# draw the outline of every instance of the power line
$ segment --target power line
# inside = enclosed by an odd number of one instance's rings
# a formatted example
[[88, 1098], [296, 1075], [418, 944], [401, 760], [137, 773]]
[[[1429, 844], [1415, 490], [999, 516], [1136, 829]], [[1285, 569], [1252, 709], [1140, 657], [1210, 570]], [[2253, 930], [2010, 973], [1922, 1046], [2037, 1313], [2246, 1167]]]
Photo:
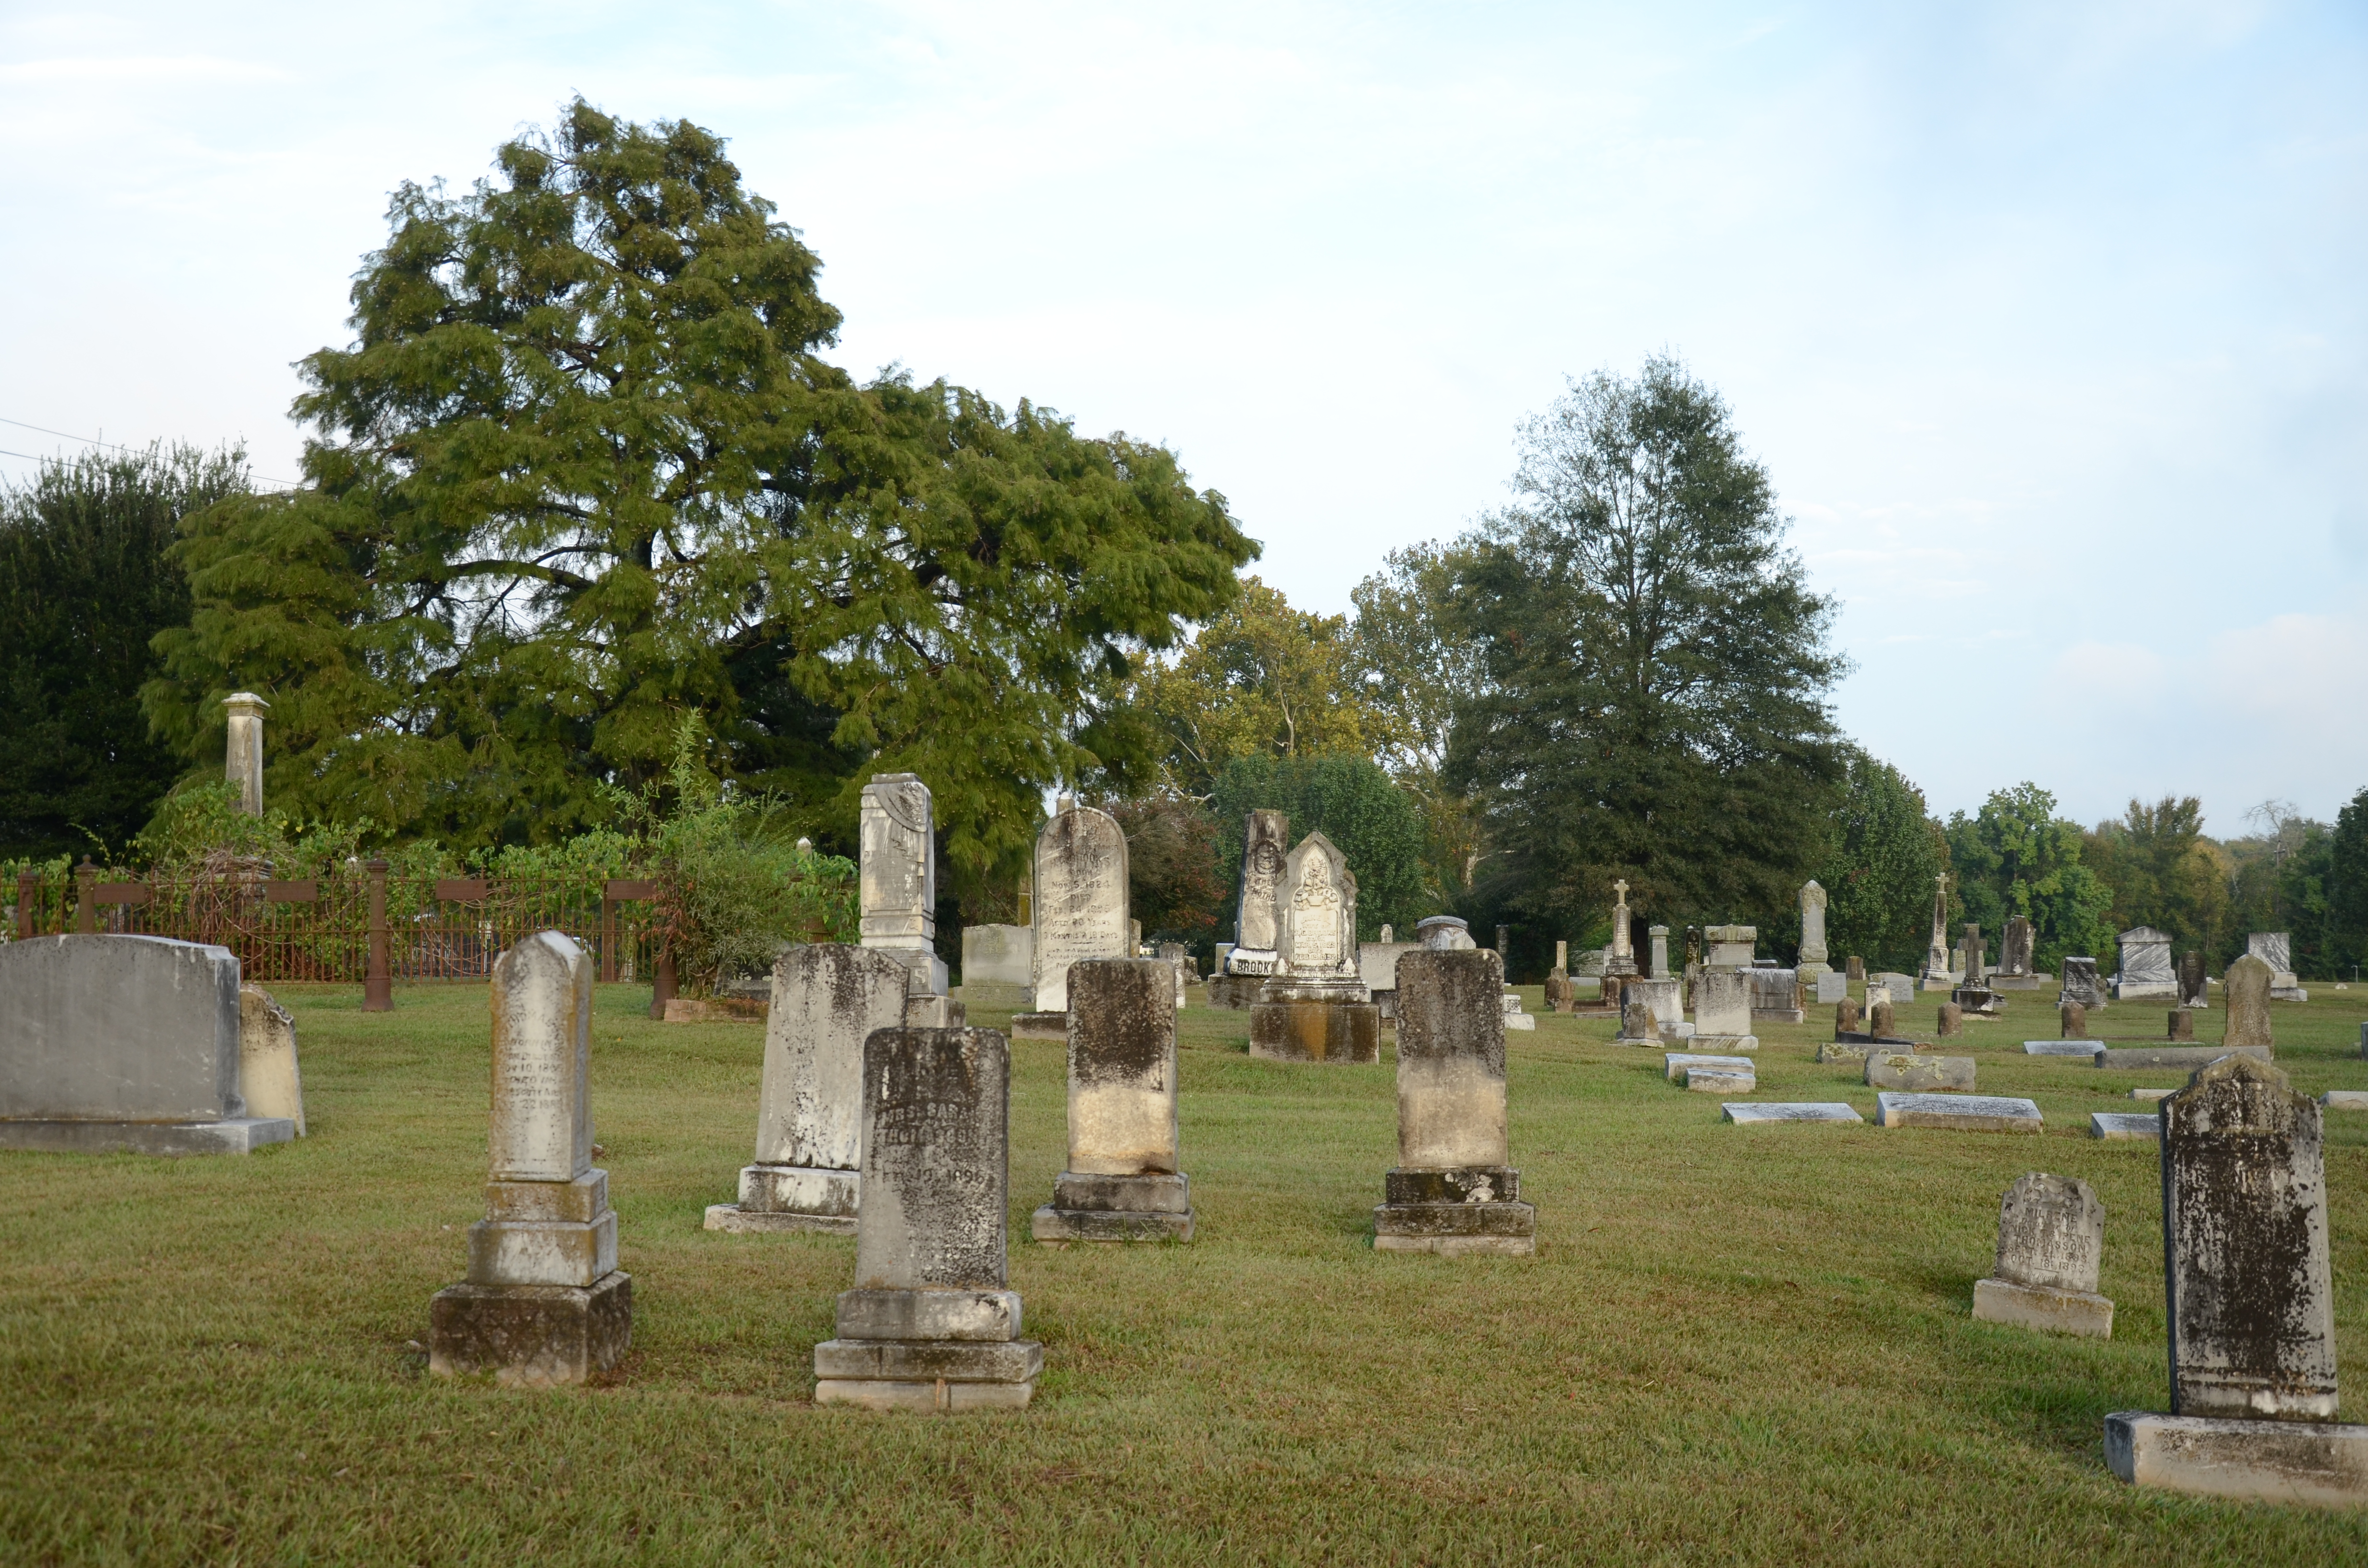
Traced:
[[[142, 449], [90, 437], [85, 437], [0, 415], [0, 423], [55, 437], [62, 439], [135, 454]], [[250, 477], [265, 483], [293, 489], [301, 487], [298, 483], [251, 473]], [[36, 461], [42, 460], [38, 455], [0, 449], [0, 454], [22, 458]]]

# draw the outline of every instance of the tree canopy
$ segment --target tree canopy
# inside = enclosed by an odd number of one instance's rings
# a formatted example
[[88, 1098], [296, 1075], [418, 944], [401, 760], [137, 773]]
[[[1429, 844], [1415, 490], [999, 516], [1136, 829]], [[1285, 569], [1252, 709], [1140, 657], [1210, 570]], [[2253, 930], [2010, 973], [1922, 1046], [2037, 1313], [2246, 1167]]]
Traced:
[[6, 744], [0, 746], [0, 857], [43, 858], [106, 846], [120, 849], [140, 831], [185, 767], [182, 756], [153, 736], [140, 703], [141, 687], [157, 673], [152, 638], [188, 620], [190, 600], [186, 579], [168, 557], [182, 518], [247, 487], [244, 452], [154, 447], [139, 451], [43, 460], [30, 484], [0, 486], [0, 699], [6, 706]]
[[2083, 838], [2078, 824], [2055, 817], [2055, 796], [2028, 781], [1993, 793], [1976, 813], [1952, 812], [1946, 834], [1955, 877], [1952, 898], [1965, 920], [1980, 924], [1994, 960], [2007, 919], [2020, 915], [2032, 921], [2035, 960], [2042, 968], [2054, 968], [2066, 954], [2096, 957], [2109, 968], [2116, 960], [2112, 910], [2114, 891], [2084, 861]]
[[1371, 758], [1344, 755], [1287, 758], [1258, 754], [1238, 758], [1217, 782], [1208, 809], [1216, 823], [1220, 884], [1226, 904], [1219, 924], [1221, 934], [1231, 936], [1236, 913], [1231, 905], [1238, 883], [1245, 844], [1244, 819], [1254, 810], [1278, 810], [1289, 816], [1289, 840], [1294, 846], [1309, 833], [1321, 830], [1342, 853], [1359, 884], [1358, 926], [1360, 939], [1373, 939], [1384, 923], [1409, 933], [1415, 921], [1437, 911], [1427, 898], [1421, 874], [1422, 824], [1413, 802]]
[[840, 319], [816, 290], [820, 261], [741, 179], [716, 136], [688, 122], [625, 123], [575, 101], [549, 136], [525, 135], [498, 149], [495, 176], [461, 195], [406, 184], [393, 199], [388, 245], [369, 258], [353, 289], [355, 343], [303, 360], [306, 485], [292, 495], [238, 497], [191, 518], [180, 549], [196, 604], [144, 699], [159, 733], [192, 759], [219, 752], [218, 697], [248, 686], [274, 702], [268, 792], [306, 811], [326, 804], [458, 844], [544, 841], [603, 818], [612, 789], [661, 780], [683, 715], [704, 715], [722, 767], [804, 801], [843, 844], [864, 774], [909, 769], [933, 788], [950, 867], [975, 878], [1023, 862], [1044, 788], [1126, 760], [1144, 738], [1112, 717], [1110, 694], [1141, 657], [1224, 610], [1255, 550], [1215, 492], [1194, 491], [1172, 452], [1121, 435], [1088, 439], [1051, 411], [894, 374], [862, 386], [822, 358]]
[[1816, 876], [1827, 895], [1827, 942], [1838, 967], [1846, 955], [1861, 955], [1871, 968], [1912, 971], [1926, 953], [1937, 877], [1948, 865], [1947, 848], [1936, 824], [1930, 822], [1922, 792], [1892, 766], [1853, 748], [1847, 757], [1844, 792], [1836, 814], [1832, 846]]
[[1479, 649], [1483, 688], [1458, 710], [1446, 772], [1451, 787], [1472, 789], [1509, 908], [1529, 915], [1592, 918], [1621, 875], [1636, 889], [1631, 902], [1664, 919], [1716, 919], [1782, 907], [1825, 854], [1845, 767], [1825, 697], [1847, 665], [1826, 643], [1834, 607], [1809, 589], [1765, 471], [1746, 456], [1723, 401], [1670, 358], [1652, 358], [1633, 381], [1603, 372], [1575, 382], [1548, 413], [1527, 423], [1512, 505], [1485, 523], [1459, 575], [1463, 616]]

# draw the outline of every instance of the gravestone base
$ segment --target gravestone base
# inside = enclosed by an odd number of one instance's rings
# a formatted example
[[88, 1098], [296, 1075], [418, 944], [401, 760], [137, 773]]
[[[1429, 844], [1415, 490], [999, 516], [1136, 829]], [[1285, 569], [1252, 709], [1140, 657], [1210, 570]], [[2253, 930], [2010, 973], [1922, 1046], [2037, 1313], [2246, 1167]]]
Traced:
[[2368, 1426], [2179, 1416], [2147, 1412], [2119, 1412], [2105, 1417], [2104, 1446], [2109, 1469], [2123, 1483], [2205, 1496], [2327, 1506], [2368, 1506]]
[[1804, 1009], [1795, 1008], [1788, 1009], [1754, 1007], [1751, 1011], [1752, 1022], [1777, 1022], [1799, 1025], [1806, 1020]]
[[705, 1211], [704, 1229], [736, 1233], [798, 1232], [854, 1234], [860, 1179], [858, 1171], [752, 1164], [741, 1171], [738, 1203], [712, 1205]]
[[1042, 1345], [1019, 1339], [1020, 1304], [1017, 1293], [997, 1290], [885, 1289], [842, 1292], [837, 1312], [837, 1337], [814, 1346], [815, 1403], [853, 1405], [859, 1408], [949, 1413], [973, 1409], [1017, 1409], [1028, 1404], [1042, 1364]]
[[1377, 1063], [1380, 1058], [1380, 1008], [1370, 1003], [1290, 1000], [1257, 1003], [1250, 1007], [1250, 1055], [1269, 1061]]
[[1206, 984], [1209, 1007], [1233, 1010], [1247, 1010], [1252, 1006], [1267, 977], [1259, 975], [1229, 973], [1212, 976]]
[[2176, 982], [2125, 982], [2116, 978], [2112, 983], [2112, 994], [2114, 1000], [2131, 1000], [2156, 997], [2177, 998], [2179, 992]]
[[2228, 1055], [2249, 1056], [2265, 1062], [2273, 1061], [2273, 1049], [2266, 1046], [2208, 1046], [2109, 1047], [2096, 1051], [2096, 1064], [2102, 1069], [2123, 1070], [2197, 1069]]
[[2110, 1339], [2114, 1304], [2110, 1299], [2096, 1293], [2021, 1284], [1992, 1278], [1975, 1281], [1972, 1315], [1975, 1319], [2050, 1333]]
[[1536, 1207], [1519, 1200], [1519, 1171], [1508, 1166], [1476, 1166], [1440, 1170], [1394, 1168], [1385, 1174], [1385, 1201], [1374, 1210], [1376, 1251], [1430, 1253], [1445, 1256], [1485, 1255], [1530, 1256], [1535, 1252]]
[[2012, 975], [1993, 973], [1987, 983], [1992, 991], [2031, 991], [2038, 989], [2041, 983], [2036, 975]]
[[1755, 1035], [1712, 1035], [1696, 1032], [1690, 1037], [1691, 1046], [1697, 1052], [1704, 1054], [1747, 1054], [1757, 1051], [1759, 1042]]
[[1950, 1001], [1959, 1007], [1966, 1018], [1995, 1017], [2002, 1011], [2002, 1002], [1988, 985], [1977, 986], [1961, 986], [1952, 992]]
[[1158, 1241], [1171, 1237], [1190, 1242], [1193, 1228], [1187, 1176], [1175, 1173], [1113, 1175], [1064, 1172], [1056, 1179], [1053, 1202], [1036, 1210], [1031, 1218], [1030, 1235], [1040, 1243]]
[[2301, 1003], [2308, 1000], [2307, 989], [2298, 984], [2285, 985], [2273, 985], [2269, 992], [2271, 1000]]
[[250, 1153], [258, 1147], [294, 1141], [296, 1133], [292, 1118], [235, 1118], [211, 1121], [166, 1122], [12, 1119], [0, 1121], [0, 1150], [88, 1153], [128, 1153], [168, 1156]]
[[1066, 1012], [1031, 1011], [1015, 1014], [1012, 1020], [1011, 1039], [1066, 1040], [1067, 1017]]
[[587, 1287], [456, 1284], [436, 1293], [430, 1302], [429, 1371], [441, 1376], [493, 1375], [496, 1381], [510, 1385], [540, 1387], [582, 1382], [615, 1366], [630, 1346], [632, 1320], [631, 1276], [613, 1269]]

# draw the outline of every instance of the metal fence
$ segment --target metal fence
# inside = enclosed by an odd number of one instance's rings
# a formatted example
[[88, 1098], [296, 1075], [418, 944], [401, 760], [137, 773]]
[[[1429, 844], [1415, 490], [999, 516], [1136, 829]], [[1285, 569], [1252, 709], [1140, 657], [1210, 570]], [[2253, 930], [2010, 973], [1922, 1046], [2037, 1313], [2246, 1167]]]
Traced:
[[367, 1006], [382, 1005], [393, 981], [486, 978], [497, 955], [538, 930], [561, 930], [594, 956], [602, 981], [651, 981], [663, 999], [674, 990], [668, 939], [676, 902], [665, 879], [456, 878], [393, 876], [383, 860], [344, 864], [313, 878], [282, 880], [262, 866], [217, 873], [117, 880], [86, 860], [66, 878], [23, 871], [17, 879], [15, 931], [19, 937], [79, 931], [152, 935], [223, 946], [239, 957], [243, 977], [259, 982], [313, 981], [363, 984]]

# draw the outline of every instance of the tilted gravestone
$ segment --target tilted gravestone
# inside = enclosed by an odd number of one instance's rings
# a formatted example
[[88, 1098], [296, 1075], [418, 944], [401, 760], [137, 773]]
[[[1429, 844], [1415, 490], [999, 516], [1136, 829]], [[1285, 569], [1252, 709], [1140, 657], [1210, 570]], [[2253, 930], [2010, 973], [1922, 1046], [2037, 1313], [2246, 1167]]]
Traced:
[[2248, 954], [2228, 964], [2223, 979], [2225, 1009], [2224, 1043], [2229, 1047], [2245, 1046], [2272, 1047], [2274, 1041], [2270, 1009], [2272, 972], [2264, 961]]
[[2099, 978], [2095, 960], [2090, 957], [2066, 956], [2061, 962], [2062, 977], [2060, 1001], [2077, 1003], [2089, 1009], [2095, 1009], [2105, 1005], [2104, 988]]
[[525, 939], [498, 957], [492, 974], [492, 1085], [487, 1217], [470, 1227], [466, 1281], [438, 1292], [430, 1303], [429, 1368], [440, 1376], [492, 1372], [498, 1381], [533, 1386], [579, 1382], [614, 1365], [631, 1343], [631, 1278], [617, 1268], [617, 1221], [608, 1203], [607, 1173], [591, 1167], [592, 1127], [588, 1095], [593, 964], [586, 951], [561, 933], [547, 930]]
[[704, 1228], [728, 1232], [819, 1231], [852, 1234], [859, 1208], [863, 1040], [874, 1030], [905, 1023], [909, 969], [891, 954], [837, 944], [789, 946], [774, 960], [754, 1162], [739, 1173], [737, 1203], [710, 1206]]
[[1021, 1302], [1008, 1287], [1008, 1046], [999, 1031], [973, 1028], [898, 1028], [874, 1030], [864, 1046], [862, 1202], [857, 1234], [855, 1286], [837, 1299], [837, 1337], [814, 1346], [815, 1403], [939, 1412], [1025, 1406], [1042, 1365], [1042, 1346], [1020, 1339]]
[[2018, 1178], [2002, 1199], [1994, 1276], [1975, 1282], [1973, 1313], [1975, 1319], [2077, 1335], [2110, 1337], [2114, 1303], [2098, 1293], [2105, 1216], [2102, 1205], [2085, 1181], [2036, 1172]]
[[67, 1152], [127, 1152], [160, 1154], [238, 1153], [296, 1136], [292, 1119], [254, 1114], [241, 1092], [242, 1022], [238, 959], [225, 948], [143, 936], [78, 934], [18, 939], [0, 945], [0, 1148]]
[[240, 1089], [249, 1117], [285, 1119], [291, 1121], [297, 1137], [306, 1136], [296, 1027], [293, 1016], [261, 986], [243, 983], [239, 987], [240, 1020]]
[[2320, 1109], [2270, 1063], [2237, 1055], [2208, 1065], [2160, 1103], [2165, 1272], [2172, 1413], [2116, 1412], [2104, 1420], [2108, 1466], [2124, 1482], [2203, 1494], [2348, 1506], [2368, 1504], [2368, 1426], [2333, 1423], [2339, 1401]]
[[1172, 962], [1160, 960], [1116, 959], [1080, 961], [1070, 970], [1067, 1017], [1067, 1165], [1055, 1180], [1053, 1200], [1032, 1216], [1031, 1235], [1043, 1243], [1190, 1240], [1193, 1225], [1188, 1178], [1178, 1171], [1176, 1035]]
[[1519, 1200], [1519, 1173], [1509, 1165], [1501, 962], [1494, 951], [1411, 953], [1400, 960], [1397, 1060], [1399, 1162], [1385, 1176], [1385, 1200], [1375, 1211], [1375, 1251], [1427, 1251], [1451, 1256], [1482, 1253], [1528, 1255], [1535, 1250], [1535, 1207]]
[[2208, 1009], [2208, 981], [2203, 955], [2201, 951], [2190, 950], [2181, 957], [2179, 969], [2179, 1005], [2181, 1009]]

